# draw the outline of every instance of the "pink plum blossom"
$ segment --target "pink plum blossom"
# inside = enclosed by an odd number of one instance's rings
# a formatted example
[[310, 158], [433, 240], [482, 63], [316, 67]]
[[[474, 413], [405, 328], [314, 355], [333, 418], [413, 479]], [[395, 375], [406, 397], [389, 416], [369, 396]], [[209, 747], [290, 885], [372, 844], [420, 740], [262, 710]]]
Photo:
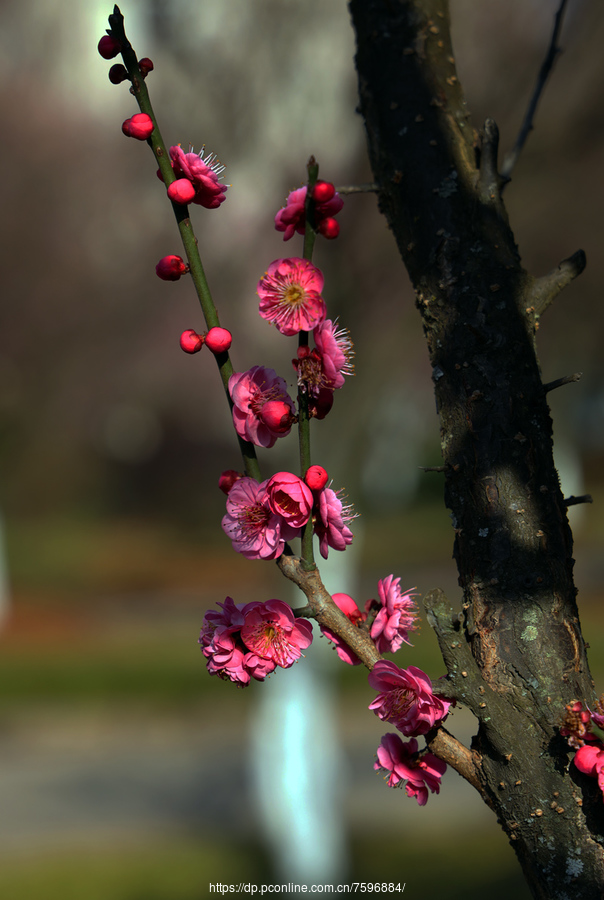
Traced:
[[399, 667], [392, 661], [382, 659], [377, 661], [373, 669], [369, 674], [369, 683], [372, 688], [380, 693], [369, 706], [380, 719], [390, 722], [406, 736], [410, 737], [424, 734], [446, 717], [451, 703], [433, 694], [430, 678], [418, 667], [410, 666], [406, 670]]
[[402, 643], [410, 643], [408, 639], [409, 632], [416, 629], [417, 609], [412, 599], [413, 595], [410, 590], [402, 594], [399, 586], [400, 578], [395, 579], [392, 574], [378, 582], [378, 594], [381, 607], [371, 627], [370, 634], [380, 653], [395, 652], [401, 647]]
[[258, 282], [257, 293], [260, 299], [259, 310], [261, 316], [276, 327], [284, 335], [291, 336], [303, 331], [310, 331], [323, 322], [326, 314], [326, 308], [321, 293], [324, 282], [322, 272], [309, 261], [301, 258], [277, 259], [269, 266], [263, 278]]
[[[346, 616], [352, 624], [359, 627], [366, 618], [366, 613], [361, 612], [353, 598], [344, 593], [334, 593], [332, 596], [333, 601]], [[338, 656], [344, 662], [350, 665], [359, 665], [361, 661], [348, 645], [338, 636], [328, 628], [320, 626], [322, 633], [335, 645]]]
[[319, 538], [321, 555], [327, 560], [330, 547], [342, 552], [348, 544], [352, 544], [353, 534], [347, 525], [355, 516], [350, 507], [343, 504], [337, 493], [327, 486], [321, 491], [315, 504], [314, 532]]
[[233, 548], [248, 559], [275, 559], [282, 554], [286, 541], [290, 540], [298, 535], [298, 531], [290, 526], [283, 518], [272, 511], [268, 502], [267, 480], [260, 484], [253, 478], [243, 477], [234, 482], [228, 493], [226, 503], [226, 513], [222, 520], [222, 528], [233, 543]]
[[253, 602], [237, 606], [231, 598], [227, 597], [224, 602], [218, 604], [221, 610], [210, 610], [205, 614], [199, 640], [209, 673], [242, 686], [249, 684], [251, 679], [263, 680], [277, 667], [289, 668], [312, 642], [312, 624], [306, 620], [296, 619], [291, 608], [280, 600], [270, 600], [265, 603]]
[[307, 619], [296, 619], [290, 607], [280, 600], [274, 599], [264, 603], [253, 602], [243, 607], [244, 623], [241, 629], [241, 639], [248, 649], [262, 659], [271, 661], [277, 666], [288, 668], [302, 655], [302, 651], [312, 644], [312, 625]]
[[339, 389], [344, 385], [345, 376], [354, 375], [354, 367], [352, 363], [353, 351], [349, 333], [346, 329], [336, 330], [339, 322], [328, 319], [314, 329], [313, 335], [317, 351], [321, 359], [322, 373], [322, 386], [332, 390]]
[[[279, 211], [275, 217], [275, 229], [284, 233], [283, 241], [289, 240], [296, 233], [305, 234], [305, 207], [307, 186], [301, 188], [290, 192], [286, 200], [286, 206]], [[322, 221], [337, 214], [343, 208], [344, 202], [336, 192], [328, 200], [322, 199], [330, 193], [321, 188], [317, 193], [318, 197], [315, 201], [314, 211], [315, 223], [318, 227]]]
[[408, 796], [416, 798], [419, 805], [426, 805], [429, 790], [433, 793], [439, 793], [441, 780], [447, 764], [428, 751], [419, 757], [417, 741], [413, 738], [404, 743], [397, 734], [389, 733], [383, 736], [377, 751], [377, 761], [374, 765], [375, 771], [384, 770], [389, 774], [387, 780], [389, 786], [394, 787], [406, 780], [405, 788]]
[[593, 743], [587, 743], [580, 747], [575, 754], [573, 761], [575, 766], [583, 773], [591, 777], [597, 778], [600, 790], [604, 793], [604, 745], [598, 741]]
[[273, 512], [282, 517], [291, 527], [300, 528], [306, 524], [311, 516], [314, 498], [311, 489], [297, 476], [288, 472], [279, 472], [272, 476], [267, 483], [268, 504]]
[[[295, 407], [287, 392], [286, 382], [271, 369], [260, 366], [255, 366], [243, 373], [233, 373], [229, 379], [229, 390], [233, 403], [233, 423], [238, 435], [256, 445], [268, 448], [273, 446], [278, 437], [288, 434], [294, 419]], [[276, 423], [274, 415], [274, 400], [286, 405], [280, 407], [281, 415]], [[264, 414], [264, 407], [268, 407], [266, 416]]]
[[245, 686], [250, 682], [250, 674], [244, 663], [246, 651], [239, 638], [239, 632], [245, 620], [240, 609], [229, 596], [219, 605], [223, 611], [211, 610], [205, 613], [199, 640], [202, 651], [207, 660], [207, 666], [209, 673]]
[[224, 201], [228, 186], [220, 183], [225, 168], [217, 158], [215, 154], [210, 153], [204, 158], [205, 145], [199, 154], [192, 152], [185, 153], [178, 144], [170, 148], [170, 155], [173, 168], [177, 178], [185, 178], [189, 180], [195, 189], [195, 194], [191, 201], [208, 209], [215, 209]]

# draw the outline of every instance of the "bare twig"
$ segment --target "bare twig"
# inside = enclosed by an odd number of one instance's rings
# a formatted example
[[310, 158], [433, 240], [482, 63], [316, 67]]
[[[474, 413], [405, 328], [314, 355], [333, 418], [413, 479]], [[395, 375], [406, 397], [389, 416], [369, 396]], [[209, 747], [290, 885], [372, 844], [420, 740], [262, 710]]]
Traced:
[[533, 121], [538, 103], [548, 78], [553, 68], [554, 63], [561, 49], [557, 44], [567, 0], [561, 0], [560, 4], [554, 19], [554, 24], [551, 38], [547, 53], [539, 72], [536, 84], [514, 147], [506, 156], [501, 171], [501, 175], [506, 182], [510, 180], [511, 175], [530, 132], [533, 127]]
[[582, 273], [586, 265], [586, 256], [584, 250], [578, 250], [570, 257], [562, 261], [557, 268], [544, 276], [535, 279], [531, 293], [531, 303], [536, 316], [540, 316], [563, 289]]
[[577, 383], [582, 377], [582, 372], [578, 372], [571, 375], [565, 376], [543, 385], [543, 389], [544, 393], [548, 393], [558, 388], [571, 383]]
[[567, 507], [584, 503], [593, 503], [593, 499], [591, 495], [585, 494], [586, 495], [572, 496], [564, 499], [564, 505]]

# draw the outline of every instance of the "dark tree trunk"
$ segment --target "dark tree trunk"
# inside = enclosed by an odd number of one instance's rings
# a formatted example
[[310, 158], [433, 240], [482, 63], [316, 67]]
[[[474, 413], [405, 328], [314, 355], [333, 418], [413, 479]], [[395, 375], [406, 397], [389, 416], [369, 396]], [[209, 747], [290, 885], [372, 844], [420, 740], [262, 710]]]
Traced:
[[350, 7], [356, 34], [360, 102], [380, 202], [412, 280], [428, 346], [440, 419], [446, 504], [452, 513], [460, 585], [463, 589], [462, 612], [454, 614], [437, 590], [427, 597], [428, 615], [438, 635], [453, 695], [476, 715], [479, 727], [470, 753], [455, 754], [455, 743], [440, 732], [430, 737], [431, 747], [473, 783], [496, 814], [515, 850], [535, 898], [601, 898], [604, 886], [604, 805], [595, 780], [580, 775], [570, 763], [572, 753], [558, 731], [567, 704], [578, 698], [592, 705], [595, 698], [578, 617], [573, 580], [572, 538], [552, 454], [552, 426], [535, 351], [535, 334], [539, 317], [557, 293], [582, 270], [585, 260], [580, 251], [546, 277], [537, 280], [523, 269], [502, 199], [497, 168], [497, 128], [489, 119], [478, 141], [472, 128], [457, 75], [450, 40], [447, 0], [351, 0]]

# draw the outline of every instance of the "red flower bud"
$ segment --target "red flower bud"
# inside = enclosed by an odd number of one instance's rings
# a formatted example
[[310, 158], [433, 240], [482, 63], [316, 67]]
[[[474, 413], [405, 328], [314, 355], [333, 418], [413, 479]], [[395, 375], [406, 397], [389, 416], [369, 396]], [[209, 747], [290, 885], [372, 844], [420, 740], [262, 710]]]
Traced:
[[333, 198], [336, 192], [333, 184], [325, 181], [317, 181], [313, 189], [312, 194], [313, 200], [317, 203], [323, 203], [327, 202]]
[[208, 347], [215, 355], [226, 351], [231, 347], [232, 341], [232, 335], [228, 330], [218, 326], [215, 326], [209, 330], [205, 338], [205, 342]]
[[168, 281], [177, 281], [183, 274], [187, 272], [189, 268], [180, 256], [174, 255], [169, 255], [162, 258], [156, 265], [156, 274], [160, 279]]
[[171, 183], [167, 189], [167, 193], [170, 200], [179, 204], [186, 205], [191, 202], [195, 195], [195, 189], [192, 183], [187, 178], [180, 178]]
[[319, 223], [317, 229], [318, 233], [322, 234], [326, 239], [334, 239], [339, 235], [340, 227], [335, 218], [329, 217]]
[[221, 475], [219, 479], [219, 488], [227, 495], [236, 481], [243, 477], [242, 474], [234, 470], [225, 470]]
[[113, 58], [119, 54], [121, 50], [121, 44], [117, 39], [110, 35], [104, 35], [100, 40], [98, 44], [98, 52], [104, 59], [108, 60]]
[[152, 119], [145, 113], [139, 113], [134, 115], [130, 118], [124, 121], [122, 125], [122, 130], [125, 135], [142, 141], [147, 140], [153, 131], [154, 127]]
[[180, 345], [182, 350], [188, 353], [195, 353], [202, 349], [204, 341], [204, 337], [198, 334], [192, 329], [188, 329], [181, 334], [180, 341]]
[[113, 65], [110, 69], [108, 75], [110, 82], [116, 85], [121, 83], [124, 81], [129, 79], [129, 75], [124, 65], [120, 63]]
[[328, 474], [324, 468], [318, 465], [312, 465], [307, 471], [304, 479], [309, 488], [314, 491], [319, 491], [323, 489], [327, 483], [328, 479]]
[[144, 79], [148, 73], [154, 69], [154, 65], [150, 58], [144, 57], [139, 60], [139, 68]]
[[272, 432], [286, 434], [290, 431], [294, 417], [289, 404], [281, 400], [272, 400], [265, 402], [259, 411], [258, 416], [262, 422], [270, 428]]

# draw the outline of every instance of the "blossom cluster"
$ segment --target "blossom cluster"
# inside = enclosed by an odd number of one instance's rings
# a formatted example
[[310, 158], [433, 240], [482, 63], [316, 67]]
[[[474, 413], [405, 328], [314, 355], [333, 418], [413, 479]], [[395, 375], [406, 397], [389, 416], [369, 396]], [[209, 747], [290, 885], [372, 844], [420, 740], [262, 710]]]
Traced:
[[317, 483], [313, 476], [320, 467], [313, 467], [305, 482], [293, 473], [279, 472], [261, 483], [250, 477], [240, 476], [229, 483], [225, 472], [221, 477], [221, 486], [227, 495], [226, 513], [222, 520], [222, 528], [231, 540], [235, 550], [249, 559], [276, 559], [283, 553], [286, 542], [300, 536], [300, 531], [312, 517], [314, 532], [319, 535], [321, 553], [326, 559], [330, 548], [342, 550], [352, 542], [353, 536], [347, 524], [353, 516], [335, 491], [326, 486], [313, 490], [307, 482]]
[[[334, 394], [353, 373], [353, 346], [348, 332], [327, 316], [323, 273], [309, 258], [315, 233], [331, 240], [339, 235], [337, 216], [344, 204], [332, 183], [315, 179], [318, 168], [312, 157], [309, 163], [310, 185], [293, 190], [273, 219], [285, 242], [312, 229], [313, 239], [304, 242], [304, 258], [292, 255], [272, 261], [256, 285], [259, 315], [285, 337], [299, 337], [293, 364], [297, 386], [297, 404], [289, 394], [287, 381], [265, 365], [254, 365], [246, 371], [233, 371], [228, 356], [232, 343], [232, 333], [219, 325], [198, 257], [186, 240], [188, 260], [170, 253], [158, 261], [155, 274], [163, 281], [176, 281], [186, 274], [194, 278], [209, 329], [201, 334], [191, 327], [180, 334], [180, 347], [190, 355], [206, 346], [216, 357], [228, 387], [234, 429], [242, 442], [268, 449], [299, 424], [302, 477], [283, 470], [262, 481], [250, 475], [259, 472], [255, 458], [246, 454], [246, 475], [229, 468], [220, 475], [219, 486], [226, 495], [226, 511], [221, 525], [237, 552], [250, 559], [274, 560], [289, 550], [288, 542], [316, 534], [323, 559], [334, 549], [342, 552], [354, 539], [349, 525], [355, 516], [340, 491], [334, 490], [324, 467], [309, 464], [308, 418], [323, 419], [332, 409]], [[279, 599], [238, 604], [230, 597], [205, 614], [198, 642], [210, 674], [244, 687], [296, 662], [312, 642], [312, 624]], [[405, 786], [406, 792], [424, 806], [430, 792], [438, 792], [445, 765], [431, 753], [419, 752], [416, 737], [427, 733], [445, 719], [451, 704], [433, 692], [429, 677], [414, 665], [404, 670], [390, 660], [378, 659], [369, 675], [369, 683], [378, 695], [368, 708], [410, 740], [404, 743], [397, 734], [385, 734], [378, 750], [375, 768], [385, 770], [389, 786]], [[149, 105], [129, 118], [122, 125], [123, 134], [138, 141], [148, 141], [162, 166], [157, 173], [180, 221], [183, 206], [195, 204], [209, 210], [219, 209], [230, 186], [223, 183], [224, 167], [214, 153], [184, 151], [180, 144], [164, 148]], [[368, 600], [362, 611], [350, 595], [335, 593], [332, 598], [354, 627], [366, 630], [379, 654], [397, 652], [416, 628], [417, 614], [412, 590], [401, 591], [400, 579], [390, 575], [377, 583], [377, 598]], [[111, 67], [109, 77], [113, 84], [145, 78], [155, 68], [149, 58], [133, 62], [123, 54], [129, 69], [119, 63]], [[100, 55], [108, 61], [123, 52], [125, 34], [112, 28], [97, 45]], [[339, 657], [351, 666], [361, 663], [356, 653], [336, 634], [322, 625], [323, 634], [334, 644]]]
[[377, 751], [377, 760], [373, 767], [377, 771], [382, 770], [386, 772], [385, 778], [389, 787], [402, 786], [401, 782], [405, 783], [405, 789], [408, 797], [415, 797], [420, 806], [426, 805], [429, 791], [439, 794], [441, 779], [447, 764], [429, 752], [418, 754], [418, 743], [414, 738], [404, 743], [397, 734], [387, 733], [382, 739]]
[[296, 619], [292, 610], [287, 604], [275, 598], [264, 603], [255, 601], [245, 604], [235, 604], [231, 597], [226, 597], [224, 602], [218, 604], [222, 611], [210, 610], [205, 614], [199, 640], [209, 673], [244, 687], [253, 679], [262, 681], [278, 667], [289, 668], [302, 656], [302, 651], [312, 644], [312, 624], [304, 619]]
[[[576, 701], [566, 706], [566, 713], [563, 723], [560, 728], [560, 734], [567, 738], [568, 744], [576, 751], [573, 761], [576, 768], [585, 775], [596, 778], [604, 800], [604, 740], [604, 694], [597, 703], [595, 711], [583, 707], [581, 701]], [[594, 732], [594, 727], [598, 732], [600, 736]]]
[[[409, 633], [417, 629], [417, 608], [414, 602], [412, 590], [402, 592], [400, 588], [400, 579], [390, 575], [378, 581], [378, 600], [368, 599], [362, 612], [352, 597], [343, 593], [336, 593], [331, 598], [352, 623], [358, 627], [367, 622], [368, 618], [372, 618], [369, 633], [380, 653], [395, 652], [405, 643], [409, 644]], [[335, 644], [338, 655], [345, 663], [358, 666], [360, 660], [341, 639], [327, 629], [322, 629], [324, 634]]]

